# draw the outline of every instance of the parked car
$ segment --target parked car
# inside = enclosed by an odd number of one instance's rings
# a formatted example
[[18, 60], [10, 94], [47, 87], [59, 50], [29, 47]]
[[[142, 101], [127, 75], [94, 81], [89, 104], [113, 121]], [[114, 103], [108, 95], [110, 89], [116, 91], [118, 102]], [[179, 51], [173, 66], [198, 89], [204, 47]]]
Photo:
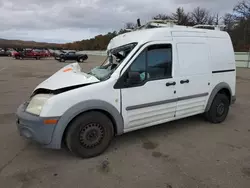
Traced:
[[12, 56], [12, 58], [17, 51], [13, 49], [9, 49], [8, 51], [7, 49], [7, 54], [8, 56]]
[[16, 58], [16, 54], [17, 55], [21, 52], [19, 51], [14, 51], [11, 53], [13, 58]]
[[68, 53], [65, 51], [61, 50], [58, 50], [54, 51], [54, 56], [55, 60], [60, 60], [60, 55], [63, 54]]
[[100, 155], [108, 148], [114, 136], [176, 120], [195, 115], [203, 114], [206, 120], [214, 124], [225, 122], [231, 105], [236, 101], [236, 70], [233, 45], [229, 34], [223, 31], [193, 28], [182, 26], [169, 25], [163, 28], [138, 30], [116, 36], [110, 42], [107, 49], [108, 54], [106, 62], [88, 72], [82, 71], [78, 63], [70, 64], [59, 70], [53, 75], [35, 88], [29, 100], [20, 106], [17, 110], [17, 126], [20, 134], [24, 137], [37, 142], [47, 148], [61, 149], [65, 145], [73, 153], [83, 158], [88, 158]]
[[45, 57], [51, 57], [52, 55], [49, 50], [44, 50], [44, 53]]
[[62, 53], [58, 56], [56, 58], [58, 61], [63, 62], [67, 61], [68, 60], [74, 60], [78, 62], [82, 62], [88, 59], [88, 56], [85, 54], [80, 54], [76, 52], [72, 51], [74, 52], [70, 52]]
[[29, 58], [33, 58], [37, 59], [37, 60], [42, 58], [43, 57], [40, 52], [37, 51], [32, 49], [25, 49], [22, 51], [20, 51], [16, 53], [14, 53], [14, 58], [19, 59]]
[[46, 57], [50, 57], [50, 52], [48, 50], [42, 49], [34, 49], [34, 51], [38, 53], [40, 56], [45, 58]]
[[0, 48], [0, 56], [8, 56], [8, 52], [3, 49]]

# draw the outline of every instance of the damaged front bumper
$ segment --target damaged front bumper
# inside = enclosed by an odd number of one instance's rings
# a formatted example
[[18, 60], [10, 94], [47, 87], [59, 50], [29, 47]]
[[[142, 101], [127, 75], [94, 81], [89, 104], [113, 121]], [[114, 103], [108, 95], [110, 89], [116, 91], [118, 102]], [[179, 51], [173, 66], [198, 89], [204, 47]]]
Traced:
[[[43, 145], [47, 145], [50, 144], [56, 124], [51, 124], [47, 125], [43, 122], [49, 118], [42, 117], [31, 114], [25, 111], [25, 105], [23, 104], [19, 106], [19, 107], [16, 114], [17, 118], [16, 122], [19, 133], [22, 136], [29, 140], [31, 140]], [[59, 117], [53, 117], [53, 119], [59, 119]], [[49, 119], [52, 119], [51, 116]]]

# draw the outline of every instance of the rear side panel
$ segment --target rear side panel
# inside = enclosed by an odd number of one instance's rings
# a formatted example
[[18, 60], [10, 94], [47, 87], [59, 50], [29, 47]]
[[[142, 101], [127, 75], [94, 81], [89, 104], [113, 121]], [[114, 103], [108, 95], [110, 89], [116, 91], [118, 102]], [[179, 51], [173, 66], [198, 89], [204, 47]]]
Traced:
[[219, 84], [223, 82], [228, 84], [231, 90], [232, 94], [232, 96], [235, 96], [236, 84], [236, 72], [235, 59], [234, 52], [231, 40], [229, 36], [222, 38], [209, 38], [210, 54], [212, 73], [212, 81], [211, 83], [212, 89], [216, 87]]

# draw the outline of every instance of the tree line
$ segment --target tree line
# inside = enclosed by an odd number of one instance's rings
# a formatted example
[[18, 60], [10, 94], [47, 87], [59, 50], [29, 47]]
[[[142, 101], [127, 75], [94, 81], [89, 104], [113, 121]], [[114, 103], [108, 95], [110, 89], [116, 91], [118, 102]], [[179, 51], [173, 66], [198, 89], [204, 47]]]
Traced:
[[[183, 7], [179, 7], [174, 13], [166, 14], [162, 13], [152, 17], [153, 20], [164, 20], [168, 19], [175, 20], [178, 25], [192, 26], [200, 24], [217, 25], [221, 24], [225, 25], [225, 29], [230, 35], [232, 39], [235, 51], [248, 51], [250, 48], [250, 0], [242, 1], [235, 5], [235, 6], [231, 13], [227, 13], [224, 15], [218, 15], [220, 14], [210, 12], [207, 8], [198, 7], [194, 8], [192, 12], [186, 12]], [[132, 29], [136, 27], [136, 25], [133, 21], [125, 24], [125, 27], [119, 31], [110, 32], [105, 35], [99, 35], [93, 38], [76, 42], [64, 44], [63, 48], [67, 49], [84, 50], [105, 50], [110, 40], [114, 37], [120, 34], [128, 32], [126, 29]]]
[[[187, 12], [181, 7], [177, 8], [175, 12], [167, 14], [161, 13], [152, 17], [153, 20], [164, 20], [168, 19], [172, 20], [176, 20], [176, 24], [180, 25], [191, 26], [201, 24], [216, 25], [221, 24], [225, 25], [225, 29], [230, 35], [232, 39], [233, 44], [235, 51], [250, 51], [250, 0], [244, 0], [237, 3], [231, 12], [224, 15], [220, 15], [212, 12], [205, 8], [199, 7], [194, 8], [191, 12]], [[8, 47], [12, 45], [11, 47], [21, 47], [26, 48], [31, 47], [59, 49], [86, 50], [105, 50], [110, 40], [114, 37], [120, 34], [128, 32], [127, 29], [131, 29], [135, 28], [137, 24], [130, 22], [125, 24], [124, 28], [117, 31], [110, 32], [106, 34], [96, 36], [90, 39], [78, 41], [70, 43], [62, 44], [39, 43], [32, 41], [28, 42], [22, 41], [11, 41], [0, 39], [0, 47]]]
[[30, 48], [45, 49], [43, 48], [52, 49], [62, 49], [63, 47], [64, 46], [60, 44], [52, 43], [40, 42], [30, 41], [14, 40], [0, 39], [0, 48], [7, 50], [9, 48], [14, 48], [16, 50], [22, 50], [24, 48]]

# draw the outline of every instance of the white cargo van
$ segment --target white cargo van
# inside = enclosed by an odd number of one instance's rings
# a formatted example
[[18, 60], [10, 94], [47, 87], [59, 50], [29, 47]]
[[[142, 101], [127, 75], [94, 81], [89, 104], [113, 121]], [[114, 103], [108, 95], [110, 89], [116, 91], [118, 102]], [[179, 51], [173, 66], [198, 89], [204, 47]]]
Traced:
[[107, 52], [107, 59], [103, 65], [94, 68], [89, 72], [82, 72], [78, 63], [70, 64], [60, 70], [36, 87], [30, 99], [19, 107], [17, 111], [17, 126], [21, 135], [37, 142], [48, 148], [60, 149], [64, 144], [75, 154], [83, 158], [94, 157], [105, 151], [114, 136], [140, 129], [203, 113], [207, 120], [213, 123], [221, 123], [226, 119], [230, 106], [235, 100], [236, 73], [234, 52], [231, 40], [228, 34], [224, 31], [176, 26], [172, 26], [134, 31], [117, 36], [110, 41]]

